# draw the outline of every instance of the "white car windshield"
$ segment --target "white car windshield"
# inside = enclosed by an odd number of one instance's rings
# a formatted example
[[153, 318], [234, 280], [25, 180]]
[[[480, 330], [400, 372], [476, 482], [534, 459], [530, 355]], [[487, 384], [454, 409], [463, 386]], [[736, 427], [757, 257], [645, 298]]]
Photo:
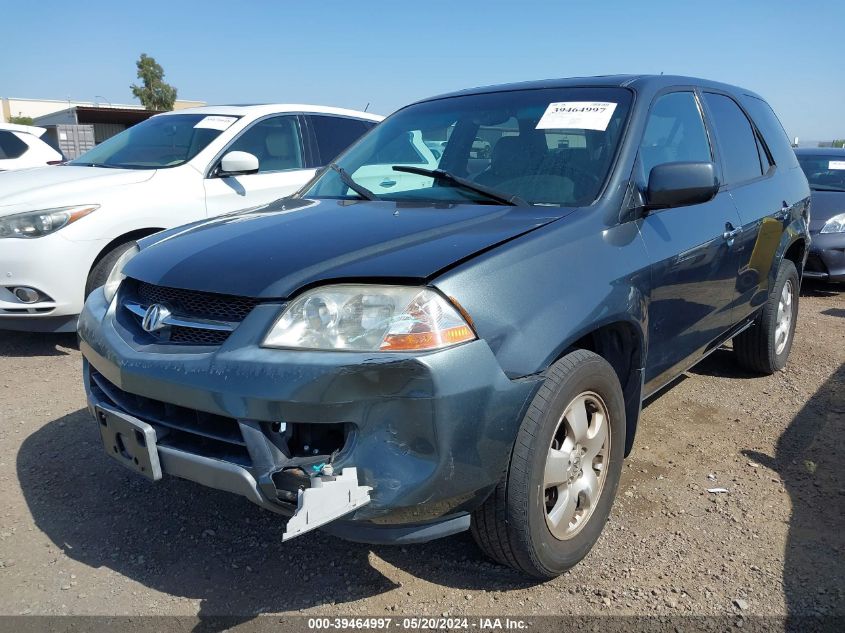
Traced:
[[613, 163], [633, 96], [627, 89], [576, 87], [514, 90], [441, 98], [409, 106], [392, 115], [348, 150], [303, 193], [303, 197], [486, 204], [575, 206], [591, 203], [599, 195]]
[[190, 160], [235, 121], [239, 117], [223, 116], [211, 116], [200, 114], [169, 114], [153, 117], [110, 138], [67, 164], [75, 165], [132, 169], [157, 169], [178, 166]]

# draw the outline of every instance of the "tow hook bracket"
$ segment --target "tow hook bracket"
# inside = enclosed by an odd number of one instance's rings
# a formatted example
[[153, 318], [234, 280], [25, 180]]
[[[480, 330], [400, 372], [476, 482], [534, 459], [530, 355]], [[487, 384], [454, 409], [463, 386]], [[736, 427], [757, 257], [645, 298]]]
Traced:
[[[281, 540], [286, 541], [328, 523], [353, 511], [369, 503], [371, 487], [358, 485], [357, 468], [347, 466], [337, 477], [325, 474], [310, 477], [310, 488], [298, 490], [297, 511], [289, 520]], [[324, 473], [332, 470], [323, 468]]]

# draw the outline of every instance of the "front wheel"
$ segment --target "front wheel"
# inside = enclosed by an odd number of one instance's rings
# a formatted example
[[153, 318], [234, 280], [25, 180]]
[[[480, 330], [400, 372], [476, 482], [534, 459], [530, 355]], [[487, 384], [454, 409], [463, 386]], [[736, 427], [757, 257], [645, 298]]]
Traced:
[[85, 289], [85, 299], [97, 288], [105, 284], [113, 268], [120, 257], [128, 250], [137, 244], [133, 241], [129, 241], [118, 245], [106, 252], [92, 268], [87, 279]]
[[473, 513], [471, 528], [476, 542], [492, 559], [539, 579], [556, 577], [579, 562], [592, 548], [607, 521], [620, 477], [625, 441], [625, 408], [621, 385], [614, 370], [602, 357], [585, 350], [576, 350], [553, 365], [521, 424], [506, 477], [480, 508]]
[[733, 339], [734, 350], [739, 364], [747, 370], [768, 375], [785, 368], [792, 344], [797, 321], [800, 281], [794, 263], [789, 260], [782, 260], [772, 292], [754, 324]]

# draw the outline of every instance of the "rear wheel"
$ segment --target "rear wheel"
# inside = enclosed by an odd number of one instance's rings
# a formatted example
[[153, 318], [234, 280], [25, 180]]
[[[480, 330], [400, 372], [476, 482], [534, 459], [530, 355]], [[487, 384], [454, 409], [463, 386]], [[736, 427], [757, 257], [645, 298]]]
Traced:
[[552, 366], [544, 383], [535, 397], [520, 427], [506, 478], [472, 517], [472, 533], [479, 546], [494, 560], [540, 579], [553, 578], [575, 565], [587, 554], [598, 538], [609, 515], [620, 476], [625, 442], [625, 413], [622, 389], [614, 370], [603, 358], [589, 351], [579, 350], [569, 354]]
[[799, 289], [799, 278], [794, 263], [789, 260], [782, 260], [773, 290], [756, 321], [752, 326], [734, 338], [733, 345], [739, 364], [750, 371], [763, 374], [771, 374], [785, 367], [792, 346], [798, 313]]
[[85, 299], [89, 296], [93, 290], [104, 285], [117, 261], [126, 251], [135, 246], [136, 242], [130, 241], [125, 243], [117, 245], [103, 255], [97, 263], [92, 268], [87, 279], [85, 290]]

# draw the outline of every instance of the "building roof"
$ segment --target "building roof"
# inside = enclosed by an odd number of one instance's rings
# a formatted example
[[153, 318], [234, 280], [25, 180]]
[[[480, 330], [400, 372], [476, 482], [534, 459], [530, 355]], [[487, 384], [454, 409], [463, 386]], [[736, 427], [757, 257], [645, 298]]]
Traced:
[[75, 106], [77, 118], [80, 123], [112, 123], [135, 124], [145, 120], [158, 112], [143, 109], [111, 107], [81, 106]]

